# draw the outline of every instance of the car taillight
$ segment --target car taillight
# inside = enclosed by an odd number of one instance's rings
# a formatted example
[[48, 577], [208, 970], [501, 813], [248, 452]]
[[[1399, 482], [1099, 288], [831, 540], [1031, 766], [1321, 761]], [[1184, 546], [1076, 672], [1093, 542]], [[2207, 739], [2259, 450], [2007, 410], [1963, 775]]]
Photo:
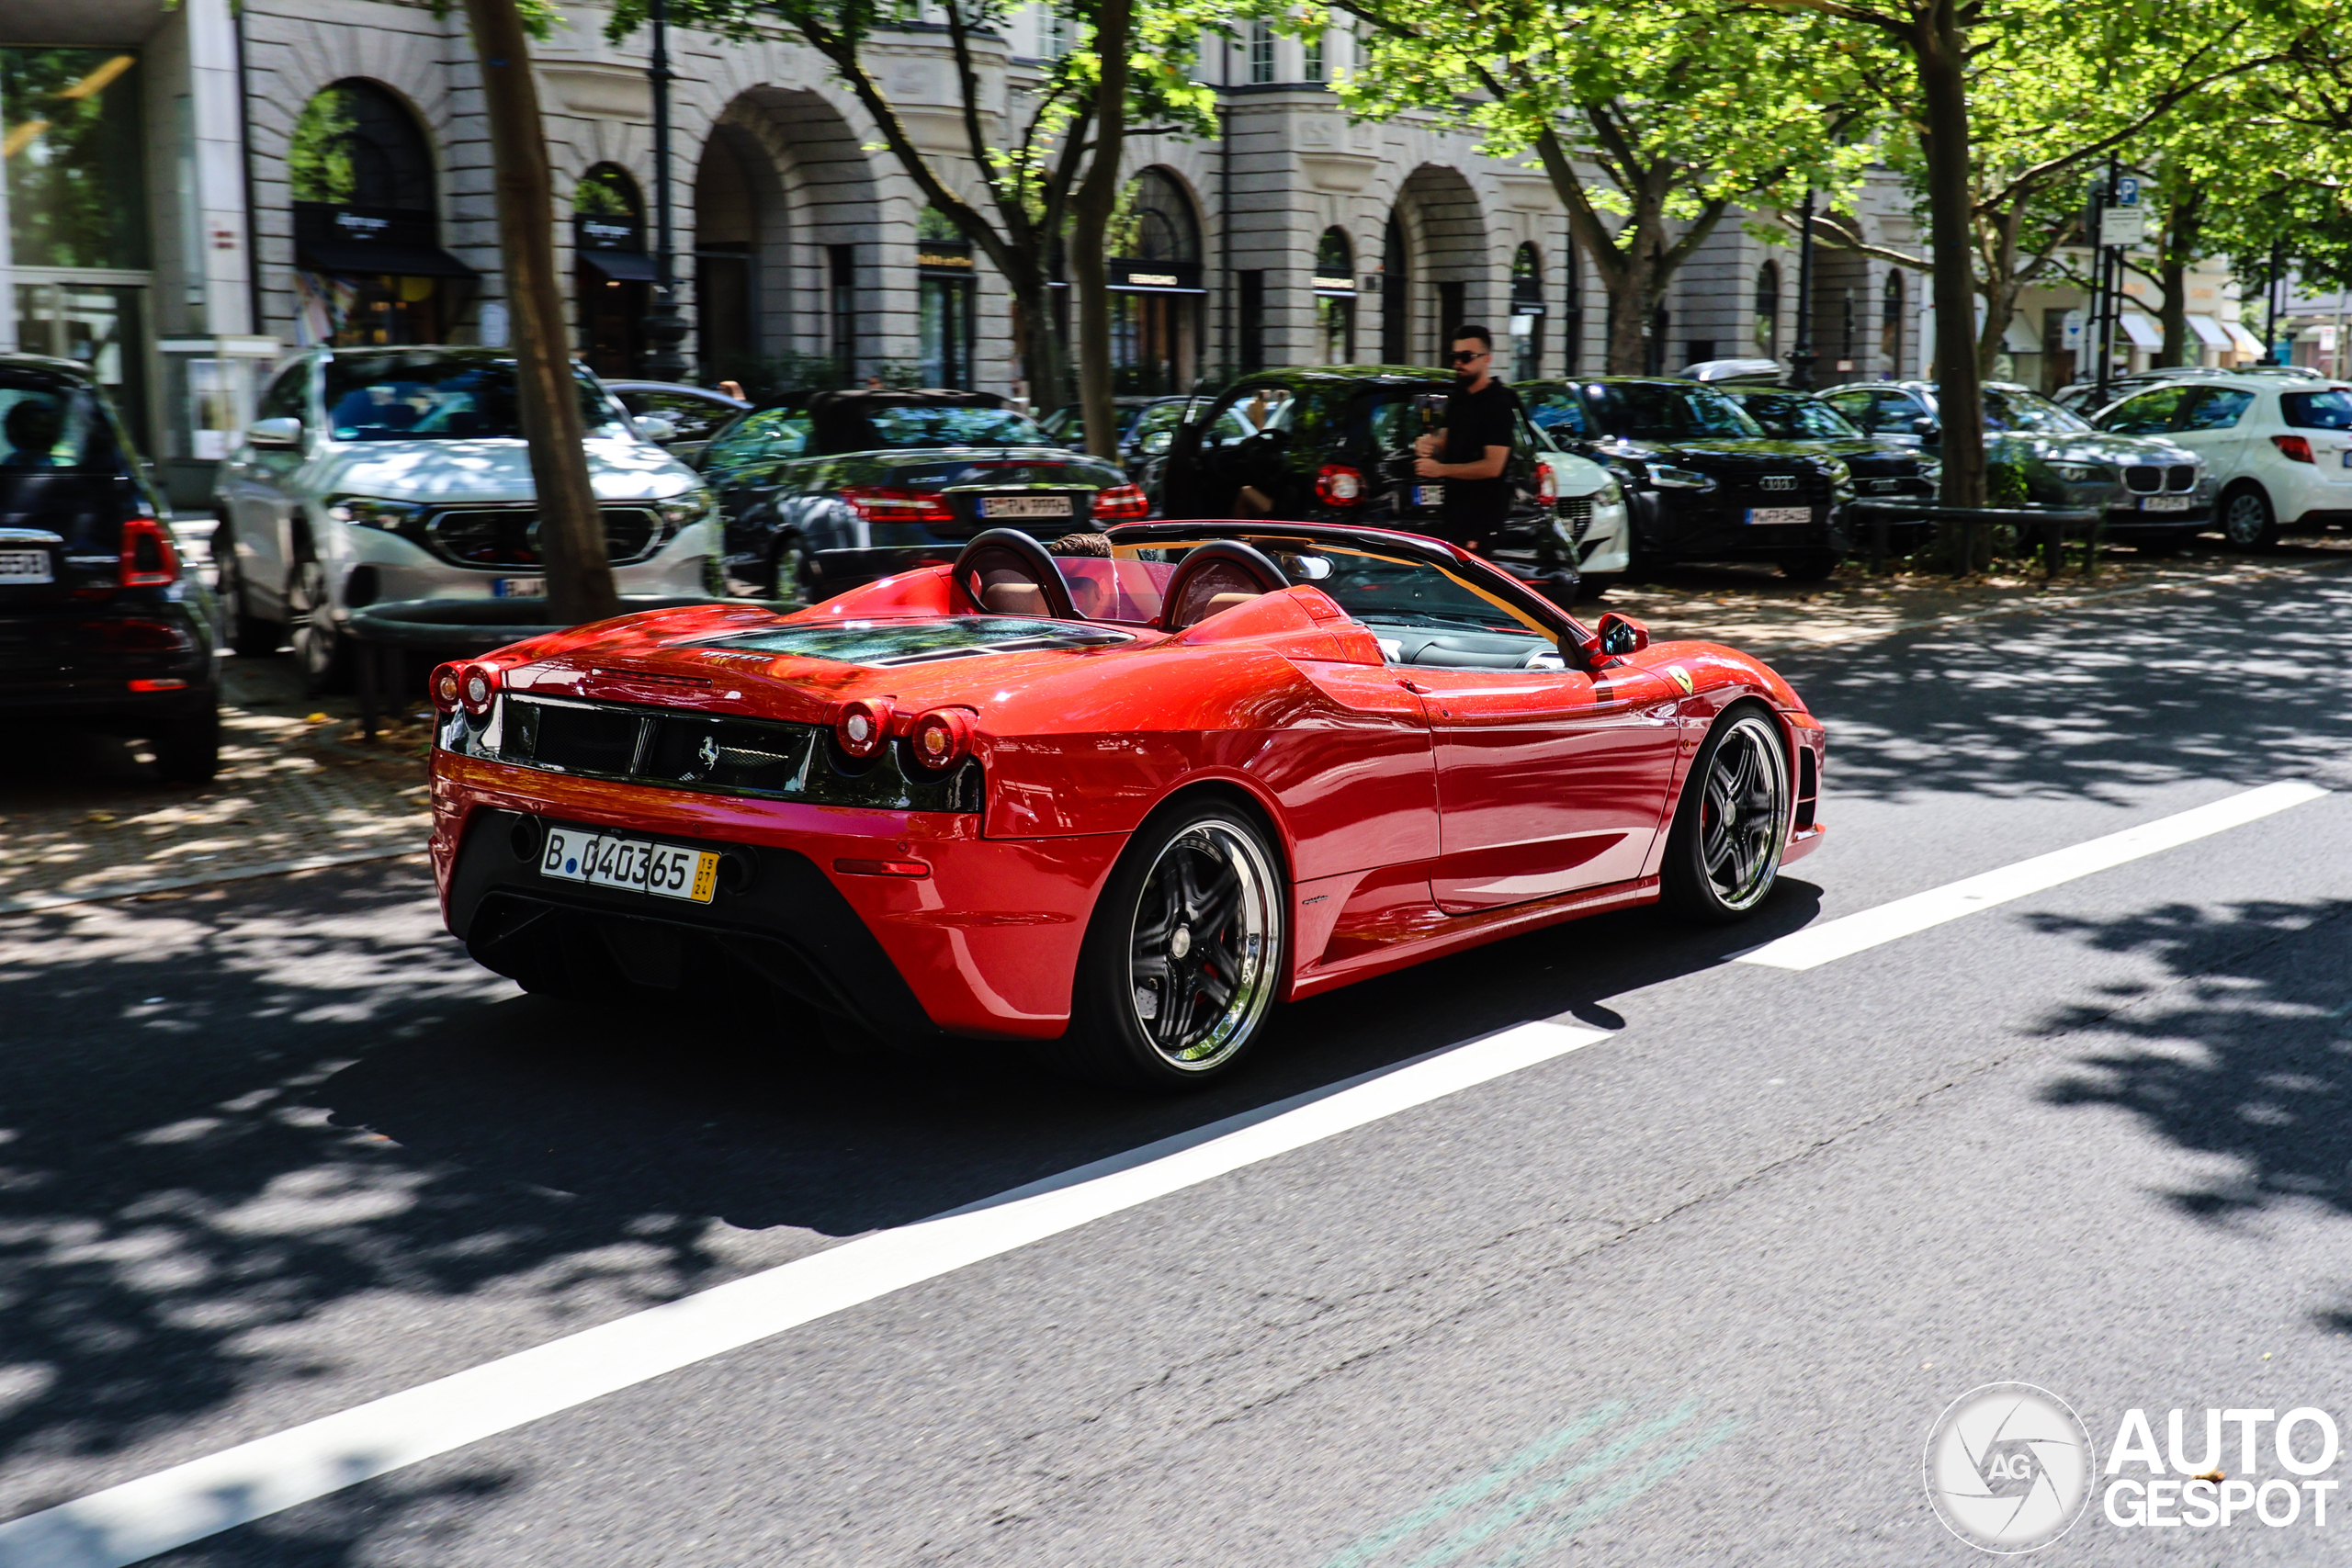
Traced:
[[80, 623], [79, 629], [84, 637], [110, 651], [135, 652], [183, 651], [194, 646], [192, 637], [179, 627], [164, 621], [139, 619], [96, 620]]
[[120, 587], [164, 586], [177, 580], [180, 567], [167, 532], [158, 519], [141, 515], [124, 521], [119, 569]]
[[932, 773], [943, 773], [955, 766], [970, 753], [974, 726], [971, 714], [963, 709], [944, 708], [929, 711], [916, 718], [908, 734], [909, 749], [917, 765]]
[[429, 682], [429, 693], [435, 708], [443, 715], [455, 713], [460, 705], [462, 664], [457, 663], [444, 663], [434, 671]]
[[458, 700], [467, 713], [476, 718], [486, 716], [496, 698], [499, 685], [498, 671], [493, 667], [478, 663], [464, 666], [458, 676]]
[[1555, 505], [1558, 498], [1556, 476], [1548, 464], [1538, 463], [1537, 497], [1540, 504], [1548, 507]]
[[1351, 506], [1360, 503], [1363, 497], [1364, 486], [1362, 473], [1354, 468], [1341, 465], [1325, 465], [1319, 469], [1316, 481], [1316, 492], [1319, 501], [1328, 505]]
[[1144, 519], [1148, 513], [1148, 501], [1143, 491], [1131, 482], [1107, 487], [1096, 494], [1092, 506], [1092, 517], [1098, 521], [1131, 521]]
[[835, 721], [836, 738], [843, 751], [853, 758], [863, 760], [876, 755], [888, 740], [893, 712], [892, 703], [887, 698], [855, 699], [844, 705]]
[[2308, 464], [2315, 462], [2308, 438], [2300, 435], [2275, 434], [2269, 438], [2283, 455], [2293, 461]]
[[839, 493], [862, 520], [874, 523], [902, 523], [929, 524], [955, 522], [954, 513], [944, 499], [936, 492], [886, 486], [843, 486]]

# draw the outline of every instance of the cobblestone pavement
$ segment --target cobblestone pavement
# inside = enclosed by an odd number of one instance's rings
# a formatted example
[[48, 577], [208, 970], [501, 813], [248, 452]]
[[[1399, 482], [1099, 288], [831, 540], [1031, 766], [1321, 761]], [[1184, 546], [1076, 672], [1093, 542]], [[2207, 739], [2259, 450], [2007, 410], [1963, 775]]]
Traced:
[[[223, 657], [224, 767], [213, 784], [198, 789], [157, 783], [135, 742], [69, 734], [28, 736], [0, 751], [0, 914], [122, 895], [167, 899], [202, 884], [422, 852], [426, 832], [425, 723], [413, 716], [371, 744], [357, 741], [353, 700], [304, 696], [287, 656], [260, 660]], [[2112, 555], [2095, 579], [1991, 576], [1962, 581], [1914, 573], [1875, 577], [1850, 567], [1826, 584], [1792, 585], [1764, 568], [1681, 568], [1653, 582], [1620, 588], [1583, 612], [1588, 619], [1611, 607], [1646, 620], [1657, 638], [1704, 637], [1773, 654], [1862, 641], [1921, 624], [1979, 621], [2017, 614], [2052, 613], [2117, 597], [2194, 594], [2220, 581], [2352, 566], [2352, 540], [2329, 537], [2255, 560], [2206, 547], [2169, 560]], [[202, 567], [209, 519], [182, 528], [191, 559]]]

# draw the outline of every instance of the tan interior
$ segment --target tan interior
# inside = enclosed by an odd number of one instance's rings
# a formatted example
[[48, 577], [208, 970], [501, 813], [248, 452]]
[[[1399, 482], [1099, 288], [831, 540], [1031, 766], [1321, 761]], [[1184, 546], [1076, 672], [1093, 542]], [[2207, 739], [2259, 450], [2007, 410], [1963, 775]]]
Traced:
[[1199, 619], [1205, 619], [1246, 603], [1262, 595], [1256, 592], [1222, 592], [1211, 597]]
[[1033, 582], [1012, 581], [998, 581], [986, 584], [982, 589], [981, 600], [985, 608], [994, 613], [1017, 615], [1042, 616], [1046, 614], [1047, 605], [1043, 588]]

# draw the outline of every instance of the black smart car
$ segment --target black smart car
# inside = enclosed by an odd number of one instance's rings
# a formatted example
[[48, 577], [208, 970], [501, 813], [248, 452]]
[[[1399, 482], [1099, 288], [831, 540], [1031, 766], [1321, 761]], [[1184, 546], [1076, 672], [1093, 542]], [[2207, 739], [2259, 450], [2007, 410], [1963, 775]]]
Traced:
[[714, 436], [703, 453], [702, 471], [718, 493], [725, 525], [725, 566], [730, 580], [778, 596], [795, 593], [810, 602], [912, 566], [952, 560], [974, 533], [1009, 525], [1046, 540], [1145, 516], [1146, 498], [1117, 467], [1057, 446], [1037, 424], [994, 394], [944, 390], [815, 391], [740, 417]]
[[1770, 562], [1799, 582], [1825, 580], [1849, 547], [1843, 508], [1854, 494], [1849, 464], [1804, 442], [1774, 440], [1730, 395], [1708, 386], [1672, 378], [1605, 377], [1522, 383], [1517, 389], [1531, 418], [1558, 445], [1604, 462], [1619, 475], [1631, 498], [1636, 570], [1685, 560]]
[[213, 601], [199, 581], [184, 570], [166, 522], [168, 512], [88, 367], [73, 361], [0, 354], [0, 714], [13, 728], [53, 723], [147, 739], [164, 779], [201, 783], [217, 772], [219, 741]]

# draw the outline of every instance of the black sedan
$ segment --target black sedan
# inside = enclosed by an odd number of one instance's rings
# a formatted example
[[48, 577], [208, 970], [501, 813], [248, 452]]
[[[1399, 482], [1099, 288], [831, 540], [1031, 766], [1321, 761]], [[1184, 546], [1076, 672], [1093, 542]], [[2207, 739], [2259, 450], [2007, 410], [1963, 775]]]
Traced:
[[752, 407], [749, 402], [713, 389], [684, 384], [652, 381], [607, 379], [604, 384], [622, 403], [644, 434], [646, 419], [658, 419], [669, 427], [669, 434], [652, 434], [650, 437], [687, 466], [694, 467], [712, 434]]
[[1844, 511], [1854, 493], [1851, 470], [1843, 457], [1818, 450], [1808, 441], [1774, 440], [1730, 395], [1713, 388], [1678, 378], [1608, 377], [1522, 383], [1517, 389], [1532, 418], [1556, 443], [1600, 460], [1615, 470], [1630, 494], [1637, 570], [1684, 560], [1769, 561], [1795, 581], [1826, 580], [1849, 545]]
[[152, 486], [104, 392], [83, 364], [28, 355], [0, 355], [0, 715], [15, 733], [28, 724], [54, 724], [146, 739], [166, 780], [201, 783], [217, 772], [219, 738], [212, 597], [178, 558], [162, 498]]
[[810, 602], [912, 566], [953, 560], [967, 540], [984, 529], [1010, 525], [1045, 540], [1145, 516], [1146, 497], [1115, 466], [1058, 447], [1036, 423], [993, 394], [941, 390], [850, 390], [811, 392], [738, 418], [710, 440], [701, 467], [718, 496], [725, 524], [725, 565], [731, 581], [776, 596], [796, 594]]

